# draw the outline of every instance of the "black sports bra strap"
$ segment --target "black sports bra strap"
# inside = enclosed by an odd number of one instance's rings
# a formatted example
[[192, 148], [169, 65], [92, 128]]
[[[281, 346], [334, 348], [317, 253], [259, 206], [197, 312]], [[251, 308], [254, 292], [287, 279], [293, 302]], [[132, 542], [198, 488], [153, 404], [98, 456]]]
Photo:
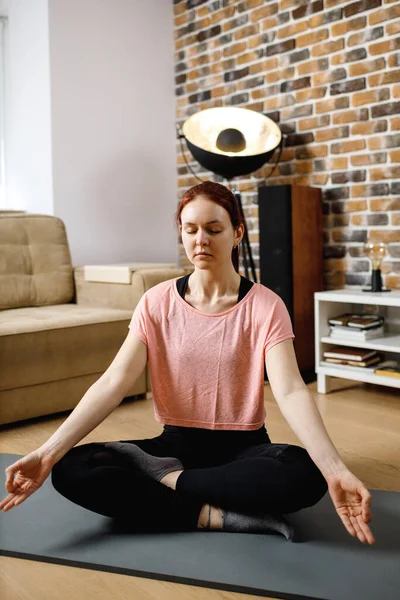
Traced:
[[[254, 284], [255, 283], [243, 276], [241, 276], [241, 280], [238, 297], [238, 302], [240, 302], [246, 295]], [[183, 299], [184, 299], [186, 292], [188, 284], [188, 280], [191, 274], [190, 273], [177, 280], [176, 284], [178, 292]]]

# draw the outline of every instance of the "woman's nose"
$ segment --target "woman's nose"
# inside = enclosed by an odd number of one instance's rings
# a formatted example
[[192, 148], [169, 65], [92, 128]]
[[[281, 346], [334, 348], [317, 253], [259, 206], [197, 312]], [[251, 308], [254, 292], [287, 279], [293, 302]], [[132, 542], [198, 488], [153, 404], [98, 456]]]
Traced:
[[207, 242], [208, 242], [208, 239], [206, 234], [205, 233], [201, 233], [197, 235], [196, 240], [197, 243], [200, 244]]

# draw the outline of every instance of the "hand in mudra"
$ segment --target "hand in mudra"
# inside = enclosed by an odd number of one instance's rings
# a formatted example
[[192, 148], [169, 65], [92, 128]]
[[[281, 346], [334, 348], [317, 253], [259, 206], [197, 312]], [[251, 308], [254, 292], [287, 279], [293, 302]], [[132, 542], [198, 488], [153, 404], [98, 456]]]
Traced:
[[5, 512], [22, 503], [31, 495], [40, 488], [49, 475], [54, 465], [54, 461], [47, 455], [43, 455], [39, 450], [35, 450], [17, 461], [5, 469], [6, 477], [5, 487], [9, 495], [0, 502], [0, 509]]
[[370, 508], [372, 497], [370, 493], [361, 481], [348, 470], [345, 470], [334, 473], [325, 478], [328, 484], [329, 492], [337, 512], [347, 530], [353, 537], [357, 537], [363, 543], [368, 543], [371, 545], [375, 543], [375, 539], [367, 523], [372, 520], [372, 515]]

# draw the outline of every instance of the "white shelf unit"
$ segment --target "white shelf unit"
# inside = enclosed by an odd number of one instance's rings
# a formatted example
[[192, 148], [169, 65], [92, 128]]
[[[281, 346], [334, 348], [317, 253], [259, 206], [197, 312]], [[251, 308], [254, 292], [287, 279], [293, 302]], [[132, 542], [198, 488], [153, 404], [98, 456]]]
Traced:
[[[334, 364], [330, 366], [322, 365], [324, 351], [331, 345], [355, 347], [375, 350], [384, 352], [385, 360], [397, 360], [400, 364], [400, 290], [393, 290], [389, 292], [363, 292], [362, 290], [343, 289], [314, 293], [315, 320], [315, 370], [317, 374], [317, 387], [318, 393], [329, 393], [331, 377], [335, 377], [400, 388], [400, 378], [388, 377], [375, 374], [371, 368], [355, 367]], [[361, 313], [370, 312], [372, 308], [373, 304], [373, 312], [385, 318], [383, 337], [363, 341], [345, 340], [339, 340], [329, 337], [330, 331], [328, 319], [344, 313]]]

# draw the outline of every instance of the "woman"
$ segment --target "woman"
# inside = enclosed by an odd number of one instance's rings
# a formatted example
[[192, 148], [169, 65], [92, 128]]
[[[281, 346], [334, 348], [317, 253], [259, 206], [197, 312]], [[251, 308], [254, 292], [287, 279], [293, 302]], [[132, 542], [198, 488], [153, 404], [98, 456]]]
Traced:
[[[213, 529], [227, 531], [281, 534], [291, 541], [296, 537], [293, 527], [283, 515], [314, 505], [329, 491], [337, 512], [348, 532], [364, 543], [374, 544], [375, 540], [367, 524], [373, 518], [370, 511], [371, 495], [360, 480], [347, 469], [329, 437], [315, 403], [299, 373], [293, 346], [294, 335], [286, 306], [279, 296], [264, 286], [239, 275], [238, 247], [244, 233], [244, 225], [235, 196], [223, 185], [208, 181], [192, 188], [184, 195], [175, 217], [186, 253], [195, 268], [192, 274], [160, 283], [147, 291], [140, 300], [133, 314], [127, 338], [107, 371], [88, 391], [68, 418], [44, 445], [6, 469], [8, 496], [0, 505], [6, 511], [21, 503], [40, 486], [50, 473], [54, 488], [71, 501], [90, 510], [119, 520], [135, 529], [176, 530]], [[75, 445], [110, 414], [145, 367], [148, 359], [152, 378], [155, 418], [164, 425], [163, 432], [155, 438]], [[264, 363], [274, 396], [284, 416], [305, 447], [271, 442], [265, 427]]]

